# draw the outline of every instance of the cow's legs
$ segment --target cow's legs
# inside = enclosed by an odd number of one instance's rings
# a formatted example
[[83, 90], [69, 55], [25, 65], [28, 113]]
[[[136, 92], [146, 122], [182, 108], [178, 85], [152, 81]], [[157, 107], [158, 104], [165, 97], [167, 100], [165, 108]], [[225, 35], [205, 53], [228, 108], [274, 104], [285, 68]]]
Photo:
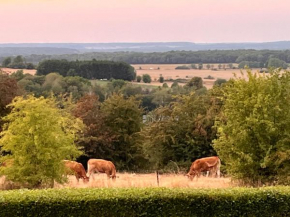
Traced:
[[78, 183], [79, 183], [79, 177], [80, 179], [79, 175], [75, 175]]

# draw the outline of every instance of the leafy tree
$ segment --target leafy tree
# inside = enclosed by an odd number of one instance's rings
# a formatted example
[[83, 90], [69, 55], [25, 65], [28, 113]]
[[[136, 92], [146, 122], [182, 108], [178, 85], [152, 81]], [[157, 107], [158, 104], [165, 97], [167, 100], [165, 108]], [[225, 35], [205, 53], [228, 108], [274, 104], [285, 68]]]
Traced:
[[151, 83], [151, 76], [148, 74], [144, 74], [143, 76], [142, 74], [142, 79], [144, 83]]
[[165, 83], [161, 86], [164, 88], [168, 88], [168, 84], [166, 83]]
[[4, 67], [8, 67], [11, 63], [12, 61], [11, 57], [6, 57], [2, 62], [2, 66]]
[[133, 97], [126, 99], [121, 95], [114, 94], [106, 100], [101, 106], [101, 111], [104, 115], [104, 122], [105, 124], [116, 139], [111, 143], [114, 151], [111, 156], [112, 160], [117, 163], [117, 168], [122, 169], [136, 169], [145, 164], [143, 156], [141, 152], [139, 131], [140, 132], [142, 124], [142, 110], [140, 107], [140, 102]]
[[194, 77], [185, 85], [188, 87], [194, 87], [196, 89], [201, 89], [203, 86], [203, 81], [201, 77]]
[[228, 66], [228, 68], [232, 69], [233, 67], [233, 63], [229, 63]]
[[86, 95], [81, 98], [77, 103], [73, 111], [74, 116], [81, 119], [85, 125], [83, 136], [78, 141], [78, 145], [83, 148], [86, 155], [93, 158], [113, 159], [113, 154], [114, 150], [111, 144], [115, 138], [113, 132], [111, 132], [109, 128], [105, 125], [104, 120], [104, 115], [100, 109], [101, 105], [96, 95], [92, 94], [93, 95]]
[[162, 73], [159, 78], [159, 82], [162, 83], [164, 82], [164, 76], [163, 78]]
[[11, 103], [14, 97], [17, 96], [19, 88], [18, 89], [17, 81], [13, 78], [9, 77], [9, 75], [8, 74], [3, 72], [0, 69], [0, 130], [1, 132], [1, 127], [3, 123], [1, 119], [1, 117], [5, 116], [6, 115], [10, 112], [10, 108], [7, 108], [7, 105]]
[[25, 77], [24, 72], [23, 74], [23, 70], [17, 70], [17, 71], [12, 73], [10, 76], [10, 77], [14, 78], [18, 81], [19, 81]]
[[218, 69], [221, 69], [222, 68], [222, 64], [218, 64]]
[[244, 183], [255, 184], [267, 183], [275, 181], [279, 183], [289, 183], [290, 172], [290, 151], [289, 147], [290, 131], [290, 114], [289, 110], [290, 102], [290, 72], [281, 73], [281, 71], [276, 70], [267, 75], [258, 75], [254, 74], [249, 71], [247, 72], [249, 79], [241, 78], [237, 78], [228, 82], [223, 91], [224, 97], [223, 118], [216, 122], [216, 126], [220, 137], [214, 142], [214, 146], [222, 160], [226, 165], [227, 170], [233, 177], [244, 181]]
[[214, 83], [214, 86], [220, 86], [228, 81], [225, 79], [218, 78]]
[[160, 169], [164, 168], [173, 161], [177, 163], [180, 166], [187, 169], [193, 160], [201, 157], [213, 155], [215, 153], [211, 145], [211, 140], [215, 137], [215, 133], [212, 129], [217, 109], [211, 109], [211, 96], [199, 96], [193, 93], [189, 95], [185, 95], [178, 97], [176, 102], [174, 102], [167, 106], [157, 108], [150, 115], [152, 121], [148, 122], [147, 123], [142, 133], [145, 138], [143, 145], [145, 155], [152, 164], [153, 168]]
[[196, 64], [191, 64], [191, 68], [193, 69], [197, 69]]
[[75, 158], [81, 154], [74, 144], [77, 134], [82, 129], [82, 124], [80, 120], [74, 118], [63, 110], [58, 109], [53, 99], [36, 98], [31, 95], [25, 99], [22, 97], [17, 97], [10, 105], [13, 111], [3, 119], [8, 122], [5, 126], [4, 130], [1, 134], [0, 144], [2, 145], [2, 151], [10, 154], [1, 157], [1, 162], [5, 161], [12, 162], [11, 166], [2, 168], [1, 173], [6, 175], [9, 180], [20, 183], [29, 187], [38, 187], [41, 185], [46, 186], [48, 185], [53, 186], [54, 181], [62, 183], [66, 180], [64, 176], [64, 166], [61, 160]]
[[288, 64], [284, 61], [277, 58], [270, 58], [268, 62], [267, 67], [280, 68], [280, 67], [284, 69], [287, 69], [288, 68]]
[[206, 66], [208, 70], [212, 67], [210, 66], [212, 65], [208, 64]]
[[171, 88], [178, 87], [179, 86], [177, 81], [174, 81], [171, 86]]
[[142, 78], [139, 74], [137, 77], [137, 82], [141, 82]]
[[15, 57], [12, 62], [9, 66], [9, 67], [13, 68], [17, 68], [22, 69], [26, 68], [26, 64], [24, 58], [21, 56], [19, 55]]
[[198, 64], [198, 68], [200, 71], [203, 67], [203, 64], [201, 63]]

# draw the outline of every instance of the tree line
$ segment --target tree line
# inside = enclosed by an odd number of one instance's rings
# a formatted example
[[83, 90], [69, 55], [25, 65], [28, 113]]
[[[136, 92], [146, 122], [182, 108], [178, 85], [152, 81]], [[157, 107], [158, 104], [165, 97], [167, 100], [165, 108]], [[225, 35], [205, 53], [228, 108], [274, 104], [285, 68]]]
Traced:
[[117, 61], [125, 62], [131, 64], [175, 64], [208, 63], [241, 63], [242, 61], [257, 62], [262, 63], [265, 65], [270, 58], [276, 58], [290, 64], [290, 50], [210, 50], [208, 51], [180, 51], [158, 52], [151, 53], [131, 52], [97, 52], [78, 54], [49, 55], [29, 55], [25, 56], [27, 61], [36, 64], [44, 60], [58, 59], [59, 60], [65, 59], [69, 61], [75, 61], [77, 60], [82, 61], [96, 59], [96, 60]]
[[110, 78], [126, 80], [130, 81], [136, 79], [136, 74], [134, 68], [128, 64], [123, 62], [103, 61], [92, 60], [90, 61], [78, 61], [56, 60], [45, 60], [38, 64], [37, 71], [37, 75], [46, 75], [52, 72], [56, 72], [63, 76], [78, 76], [83, 77], [89, 79], [112, 79]]

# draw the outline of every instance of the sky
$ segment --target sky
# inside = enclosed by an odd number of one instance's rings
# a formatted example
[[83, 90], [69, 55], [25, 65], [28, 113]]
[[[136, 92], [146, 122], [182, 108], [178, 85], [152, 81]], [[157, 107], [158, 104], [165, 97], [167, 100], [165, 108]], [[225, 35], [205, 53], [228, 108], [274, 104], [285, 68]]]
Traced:
[[183, 41], [201, 43], [246, 42], [290, 41], [290, 0], [0, 0], [0, 43], [69, 43], [73, 42], [80, 43], [130, 42], [164, 42]]

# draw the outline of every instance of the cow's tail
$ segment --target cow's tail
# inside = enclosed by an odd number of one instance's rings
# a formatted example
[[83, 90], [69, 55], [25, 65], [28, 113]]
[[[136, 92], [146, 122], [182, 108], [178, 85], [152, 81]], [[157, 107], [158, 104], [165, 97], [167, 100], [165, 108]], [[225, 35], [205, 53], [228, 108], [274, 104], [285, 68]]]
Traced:
[[220, 178], [220, 172], [221, 162], [219, 156], [218, 159], [216, 167], [216, 170], [217, 178]]

